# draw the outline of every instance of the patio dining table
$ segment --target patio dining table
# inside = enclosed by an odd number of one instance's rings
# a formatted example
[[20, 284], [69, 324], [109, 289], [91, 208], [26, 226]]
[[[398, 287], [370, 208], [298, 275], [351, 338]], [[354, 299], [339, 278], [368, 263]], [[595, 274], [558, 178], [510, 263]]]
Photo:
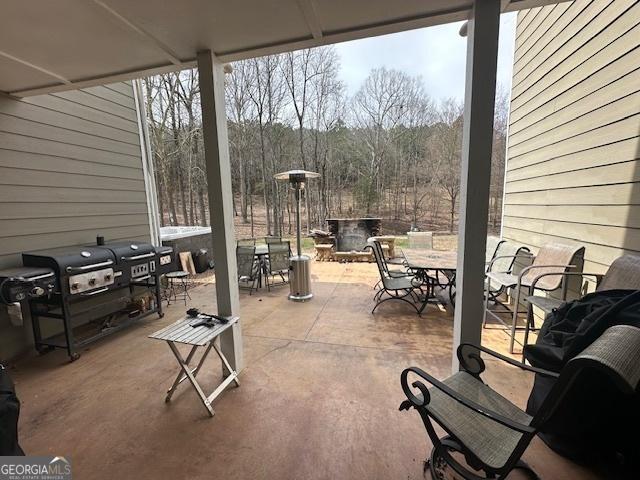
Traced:
[[427, 249], [407, 249], [403, 251], [406, 262], [406, 266], [415, 272], [416, 276], [430, 285], [435, 284], [444, 290], [448, 290], [449, 299], [453, 307], [455, 296], [455, 286], [457, 267], [457, 252], [453, 251], [446, 251]]

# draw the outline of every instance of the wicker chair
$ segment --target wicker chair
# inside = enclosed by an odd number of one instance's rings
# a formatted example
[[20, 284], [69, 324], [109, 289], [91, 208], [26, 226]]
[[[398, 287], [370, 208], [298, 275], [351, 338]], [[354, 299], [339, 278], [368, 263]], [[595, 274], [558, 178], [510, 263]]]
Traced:
[[[596, 291], [601, 291], [619, 289], [633, 289], [640, 290], [640, 256], [628, 254], [618, 258], [612, 262], [608, 270], [604, 275], [595, 273], [565, 271], [560, 273], [543, 273], [534, 278], [531, 285], [534, 289], [538, 282], [543, 280], [546, 276], [554, 276], [559, 274], [566, 278], [577, 277], [581, 279], [585, 277], [590, 277], [594, 279], [596, 284]], [[528, 344], [530, 328], [534, 321], [534, 317], [533, 306], [539, 308], [545, 315], [558, 308], [567, 298], [557, 298], [546, 296], [539, 296], [531, 295], [526, 298], [528, 306], [523, 346]]]
[[[532, 296], [535, 290], [542, 290], [548, 292], [563, 288], [563, 297], [566, 296], [566, 284], [561, 274], [572, 269], [576, 271], [581, 264], [584, 253], [584, 247], [580, 246], [550, 243], [541, 247], [537, 255], [533, 257], [533, 263], [521, 270], [519, 274], [490, 271], [486, 274], [485, 304], [483, 320], [483, 327], [487, 322], [487, 316], [491, 316], [507, 328], [508, 326], [497, 313], [508, 313], [512, 315], [512, 320], [510, 328], [510, 337], [509, 352], [514, 354], [514, 346], [516, 339], [518, 313], [523, 313], [527, 314], [528, 310], [520, 311], [520, 301], [522, 288], [528, 288], [528, 296]], [[506, 305], [498, 300], [496, 295], [492, 294], [491, 283], [497, 284], [501, 289], [512, 289], [514, 297], [514, 306], [512, 310], [508, 309]], [[490, 299], [501, 305], [504, 309], [496, 312], [488, 309]], [[542, 274], [548, 274], [533, 286], [534, 280]]]
[[236, 249], [236, 256], [238, 273], [239, 285], [240, 288], [248, 289], [251, 296], [253, 290], [257, 288], [257, 283], [259, 278], [261, 265], [256, 261], [255, 250], [255, 246], [246, 246], [238, 245]]
[[375, 305], [371, 313], [373, 314], [379, 305], [387, 301], [394, 300], [400, 300], [412, 306], [420, 316], [425, 304], [420, 300], [424, 294], [422, 288], [424, 283], [419, 279], [412, 275], [404, 274], [400, 276], [392, 276], [389, 271], [385, 260], [383, 251], [379, 241], [372, 241], [366, 248], [371, 248], [377, 265], [380, 277], [380, 287], [374, 296]]
[[[265, 277], [268, 290], [270, 291], [270, 286], [281, 285], [289, 283], [289, 273], [291, 252], [290, 247], [290, 242], [286, 241], [282, 242], [267, 242], [268, 250], [268, 258], [266, 264], [266, 273]], [[280, 276], [281, 282], [275, 283], [269, 280], [275, 278]]]
[[[463, 369], [441, 382], [419, 368], [413, 367], [403, 370], [400, 383], [407, 398], [400, 406], [400, 410], [416, 409], [420, 415], [433, 445], [430, 457], [425, 463], [425, 468], [430, 467], [432, 479], [444, 479], [449, 469], [466, 479], [505, 478], [514, 468], [523, 468], [536, 475], [520, 458], [535, 434], [544, 428], [575, 382], [580, 381], [581, 373], [587, 370], [596, 369], [606, 374], [622, 392], [633, 395], [640, 382], [640, 329], [629, 325], [619, 325], [611, 327], [585, 350], [568, 362], [559, 374], [528, 366], [485, 348], [463, 343], [456, 352]], [[532, 417], [485, 384], [480, 376], [485, 371], [485, 364], [481, 357], [481, 352], [521, 369], [558, 379], [536, 415]], [[433, 421], [445, 430], [446, 435], [440, 439], [435, 430]], [[466, 465], [451, 455], [456, 451], [463, 455]], [[409, 375], [419, 377], [410, 384]], [[426, 381], [433, 386], [429, 389], [422, 381]]]

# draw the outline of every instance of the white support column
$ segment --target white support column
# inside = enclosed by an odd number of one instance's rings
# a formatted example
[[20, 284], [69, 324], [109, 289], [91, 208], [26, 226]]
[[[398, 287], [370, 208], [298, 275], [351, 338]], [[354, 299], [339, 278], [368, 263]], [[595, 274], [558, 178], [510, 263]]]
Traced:
[[466, 342], [480, 344], [481, 336], [483, 308], [485, 259], [490, 182], [497, 58], [500, 12], [500, 0], [475, 0], [467, 31], [467, 52], [461, 180], [458, 246], [458, 268], [456, 280], [456, 301], [453, 340], [453, 370], [457, 371], [460, 366], [455, 352], [459, 344]]
[[[198, 52], [197, 61], [201, 99], [203, 134], [207, 175], [210, 219], [213, 239], [213, 258], [215, 263], [216, 295], [219, 314], [224, 316], [239, 315], [239, 296], [235, 250], [235, 238], [233, 218], [231, 176], [225, 103], [224, 80], [224, 71], [223, 66], [210, 51]], [[240, 322], [237, 322], [231, 329], [227, 329], [221, 336], [220, 341], [221, 349], [237, 373], [243, 368], [243, 349]]]

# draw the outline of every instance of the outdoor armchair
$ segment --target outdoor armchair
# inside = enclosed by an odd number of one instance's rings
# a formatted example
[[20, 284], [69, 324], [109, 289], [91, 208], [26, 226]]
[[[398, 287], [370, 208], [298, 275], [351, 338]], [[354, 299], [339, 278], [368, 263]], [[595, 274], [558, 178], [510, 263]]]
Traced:
[[[269, 292], [272, 285], [281, 285], [289, 283], [290, 256], [291, 258], [290, 242], [286, 241], [282, 241], [278, 242], [267, 242], [268, 252], [268, 257], [266, 261], [266, 282]], [[274, 279], [279, 277], [281, 281], [277, 283], [274, 283]]]
[[[486, 272], [513, 274], [516, 265], [519, 261], [525, 263], [531, 263], [532, 255], [528, 247], [521, 245], [520, 243], [507, 240], [502, 240], [497, 245], [493, 256], [487, 261], [486, 268]], [[494, 281], [493, 287], [488, 290], [490, 300], [496, 301], [501, 294], [506, 293], [507, 287]], [[488, 280], [485, 280], [485, 287], [486, 289]], [[487, 257], [489, 256], [487, 251]]]
[[[633, 394], [640, 383], [640, 329], [629, 325], [618, 325], [609, 328], [589, 346], [566, 364], [559, 374], [528, 366], [480, 346], [463, 344], [458, 347], [457, 354], [462, 370], [441, 381], [416, 367], [407, 368], [401, 374], [401, 386], [407, 398], [400, 406], [400, 410], [417, 409], [433, 445], [430, 457], [425, 464], [431, 471], [431, 479], [450, 478], [450, 470], [469, 480], [492, 478], [504, 479], [514, 468], [523, 468], [536, 475], [520, 458], [535, 434], [543, 429], [575, 383], [582, 379], [582, 372], [593, 369], [603, 373], [624, 393]], [[529, 415], [490, 387], [480, 378], [486, 367], [481, 354], [488, 355], [508, 364], [536, 374], [557, 379], [535, 416]], [[434, 422], [447, 432], [442, 438], [436, 432]], [[453, 456], [454, 451], [463, 455], [464, 462]]]
[[[403, 268], [399, 269], [390, 269], [388, 260], [384, 254], [381, 243], [373, 238], [367, 239], [368, 247], [372, 249], [372, 254], [374, 249], [377, 249], [380, 254], [380, 264], [387, 276], [392, 278], [413, 277], [414, 275], [407, 267], [406, 257], [404, 257], [404, 252], [402, 252], [403, 258], [403, 263], [402, 261]], [[372, 289], [378, 290], [383, 281], [378, 280]], [[393, 265], [398, 265], [394, 261]], [[375, 262], [378, 262], [377, 257]]]
[[239, 284], [240, 288], [249, 289], [250, 296], [253, 290], [257, 288], [257, 283], [259, 278], [261, 265], [256, 259], [255, 252], [255, 246], [248, 246], [238, 245], [236, 249], [236, 256]]
[[371, 313], [374, 313], [378, 306], [390, 300], [397, 300], [402, 301], [410, 305], [420, 314], [423, 306], [421, 299], [424, 295], [423, 286], [423, 282], [418, 278], [410, 274], [405, 274], [397, 276], [392, 276], [388, 270], [382, 249], [378, 241], [372, 241], [366, 248], [371, 248], [377, 265], [380, 278], [380, 287], [374, 296], [375, 305]]
[[[627, 254], [620, 257], [613, 261], [605, 274], [582, 272], [573, 272], [569, 271], [550, 273], [543, 273], [534, 278], [531, 285], [531, 289], [535, 289], [538, 282], [543, 280], [546, 276], [562, 275], [565, 279], [571, 277], [590, 277], [594, 279], [596, 287], [595, 291], [599, 291], [619, 289], [633, 289], [640, 290], [640, 256]], [[545, 315], [557, 308], [566, 300], [566, 294], [564, 298], [556, 298], [548, 296], [542, 296], [530, 295], [526, 299], [528, 305], [523, 346], [528, 344], [530, 326], [533, 325], [533, 307], [539, 308]], [[564, 283], [566, 285], [566, 279]]]
[[[509, 352], [514, 354], [514, 346], [516, 339], [518, 313], [525, 313], [529, 310], [520, 311], [521, 292], [523, 288], [528, 289], [527, 297], [533, 295], [535, 290], [550, 292], [562, 288], [562, 296], [566, 298], [566, 284], [561, 273], [577, 269], [582, 260], [584, 253], [584, 247], [580, 246], [551, 243], [541, 247], [537, 255], [532, 257], [533, 261], [531, 265], [523, 268], [518, 274], [492, 271], [486, 272], [485, 301], [483, 323], [486, 327], [487, 317], [490, 316], [509, 329], [509, 327], [498, 314], [503, 313], [510, 313], [512, 317], [510, 329], [510, 337]], [[511, 289], [514, 300], [514, 305], [511, 312], [506, 305], [498, 300], [497, 295], [492, 295], [491, 284], [497, 285], [501, 289]], [[501, 305], [504, 310], [496, 311], [490, 311], [489, 306], [490, 299]]]

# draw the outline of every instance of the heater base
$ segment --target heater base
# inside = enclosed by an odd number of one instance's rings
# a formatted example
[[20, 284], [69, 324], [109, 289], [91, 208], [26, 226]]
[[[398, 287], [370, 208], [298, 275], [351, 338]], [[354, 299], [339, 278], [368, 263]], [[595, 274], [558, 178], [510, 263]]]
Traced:
[[300, 256], [293, 256], [290, 260], [290, 273], [289, 271], [290, 289], [289, 300], [293, 301], [302, 302], [310, 300], [313, 296], [311, 289], [310, 264], [310, 258], [304, 254]]
[[312, 299], [314, 294], [310, 293], [306, 294], [308, 295], [303, 296], [291, 294], [289, 294], [288, 299], [295, 302], [304, 302]]

